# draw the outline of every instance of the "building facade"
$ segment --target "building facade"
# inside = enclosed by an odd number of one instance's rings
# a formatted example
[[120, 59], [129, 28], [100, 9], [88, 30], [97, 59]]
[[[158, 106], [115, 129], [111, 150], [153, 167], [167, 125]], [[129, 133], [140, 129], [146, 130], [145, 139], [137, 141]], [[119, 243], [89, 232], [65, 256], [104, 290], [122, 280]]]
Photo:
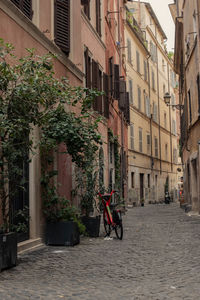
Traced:
[[200, 54], [200, 42], [199, 38], [200, 30], [200, 20], [199, 16], [200, 10], [200, 1], [186, 1], [177, 0], [170, 6], [172, 15], [174, 19], [176, 27], [175, 44], [175, 69], [179, 77], [179, 101], [182, 106], [181, 113], [181, 152], [184, 169], [184, 201], [191, 206], [193, 210], [199, 212], [200, 208], [200, 177], [199, 172], [200, 168], [200, 151], [199, 147], [200, 135], [200, 123], [199, 119], [200, 111], [200, 85], [199, 76], [200, 66], [199, 62]]
[[166, 37], [150, 4], [138, 1], [132, 1], [127, 3], [126, 22], [126, 62], [127, 82], [129, 87], [130, 109], [129, 152], [129, 202], [138, 205], [142, 199], [147, 202], [159, 202], [164, 200], [165, 189], [169, 191], [174, 200], [177, 198], [178, 182], [178, 177], [177, 164], [178, 160], [177, 141], [177, 113], [175, 109], [171, 107], [167, 107], [164, 101], [164, 96], [167, 91], [170, 95], [174, 104], [176, 102], [177, 86], [176, 78], [173, 69], [173, 63], [168, 54], [165, 44]]

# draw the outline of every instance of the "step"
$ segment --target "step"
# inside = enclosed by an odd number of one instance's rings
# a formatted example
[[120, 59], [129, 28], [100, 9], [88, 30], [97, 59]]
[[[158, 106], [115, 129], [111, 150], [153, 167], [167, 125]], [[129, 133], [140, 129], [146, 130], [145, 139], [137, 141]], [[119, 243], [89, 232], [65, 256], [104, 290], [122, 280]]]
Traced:
[[23, 252], [33, 250], [44, 245], [41, 238], [37, 238], [35, 239], [31, 239], [18, 243], [18, 254], [22, 254]]

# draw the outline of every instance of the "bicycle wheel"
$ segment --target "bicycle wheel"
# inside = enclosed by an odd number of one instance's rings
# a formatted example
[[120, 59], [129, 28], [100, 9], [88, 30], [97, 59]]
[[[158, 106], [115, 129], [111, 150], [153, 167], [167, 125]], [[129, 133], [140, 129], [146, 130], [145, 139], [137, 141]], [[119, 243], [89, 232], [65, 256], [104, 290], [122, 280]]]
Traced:
[[105, 214], [104, 217], [104, 226], [106, 234], [106, 236], [109, 236], [111, 232], [111, 226], [112, 225], [108, 224], [107, 216]]
[[115, 231], [116, 235], [118, 239], [122, 240], [123, 236], [123, 226], [121, 221], [117, 226], [116, 224]]

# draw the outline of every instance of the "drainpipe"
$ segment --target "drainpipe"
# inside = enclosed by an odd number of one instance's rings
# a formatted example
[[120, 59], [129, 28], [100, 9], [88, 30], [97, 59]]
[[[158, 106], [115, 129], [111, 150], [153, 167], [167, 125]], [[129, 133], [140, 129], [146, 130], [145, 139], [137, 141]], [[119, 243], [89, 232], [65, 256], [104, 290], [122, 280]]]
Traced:
[[[158, 97], [157, 95], [158, 103], [158, 111], [159, 125], [158, 123], [159, 127], [159, 140], [160, 156], [160, 174], [162, 174], [162, 164], [161, 147], [161, 136], [160, 119], [160, 98], [159, 94], [160, 96], [159, 89], [159, 77], [158, 60], [158, 47], [156, 42], [156, 49], [157, 63], [157, 93]], [[156, 40], [157, 42], [157, 29], [155, 26], [155, 34]]]
[[[172, 155], [172, 141], [171, 126], [171, 106], [169, 106], [169, 118], [170, 134], [170, 145], [171, 161], [171, 171], [173, 171]], [[169, 76], [169, 65], [167, 62], [167, 66], [168, 80], [168, 92], [170, 95], [170, 88], [169, 79], [170, 81]]]
[[[123, 166], [125, 162], [124, 155], [124, 114], [121, 110], [121, 161], [122, 159], [121, 168], [121, 180], [122, 194], [122, 198], [124, 198], [124, 177]], [[118, 40], [121, 44], [121, 31], [120, 12], [120, 0], [118, 0], [117, 3], [118, 6], [117, 9], [119, 13], [118, 14]], [[119, 74], [121, 75], [122, 70], [121, 53], [121, 46], [119, 49]]]

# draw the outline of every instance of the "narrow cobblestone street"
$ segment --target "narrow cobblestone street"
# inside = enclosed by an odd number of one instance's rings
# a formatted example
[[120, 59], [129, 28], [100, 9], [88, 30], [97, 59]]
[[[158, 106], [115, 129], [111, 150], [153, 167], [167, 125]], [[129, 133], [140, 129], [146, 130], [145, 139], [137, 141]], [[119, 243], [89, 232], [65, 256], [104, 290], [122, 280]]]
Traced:
[[168, 299], [172, 300], [181, 299], [196, 300], [200, 298], [200, 217], [187, 215], [175, 204], [168, 205], [152, 205], [129, 209], [123, 219], [124, 223], [124, 237], [123, 241], [115, 239], [111, 240], [106, 240], [102, 237], [96, 239], [82, 238], [80, 245], [73, 247], [43, 247], [35, 251], [20, 255], [18, 267], [4, 271], [0, 275], [0, 299], [32, 299], [74, 299], [102, 299], [125, 299], [130, 300], [143, 299], [147, 300], [154, 299], [161, 300]]

